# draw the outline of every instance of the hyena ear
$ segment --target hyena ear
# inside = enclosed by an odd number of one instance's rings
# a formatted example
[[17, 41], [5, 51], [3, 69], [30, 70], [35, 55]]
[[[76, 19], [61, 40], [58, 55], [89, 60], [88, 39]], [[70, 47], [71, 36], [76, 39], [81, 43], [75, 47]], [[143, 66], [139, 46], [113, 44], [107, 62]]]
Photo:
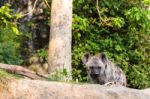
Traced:
[[99, 54], [99, 57], [102, 61], [103, 63], [107, 63], [108, 59], [106, 55], [102, 52]]
[[82, 56], [82, 60], [83, 64], [86, 64], [88, 61], [91, 55], [89, 54], [91, 53], [86, 53]]

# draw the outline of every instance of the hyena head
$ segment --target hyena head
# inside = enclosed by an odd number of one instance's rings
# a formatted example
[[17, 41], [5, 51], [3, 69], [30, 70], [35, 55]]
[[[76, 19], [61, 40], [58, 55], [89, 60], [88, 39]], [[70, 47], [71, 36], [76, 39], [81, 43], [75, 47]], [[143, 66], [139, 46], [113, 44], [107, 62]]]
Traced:
[[82, 60], [82, 61], [85, 65], [89, 76], [95, 79], [100, 76], [102, 77], [103, 76], [105, 71], [107, 68], [107, 61], [108, 59], [104, 53], [100, 53], [94, 56], [93, 56], [88, 53], [87, 53], [83, 55]]

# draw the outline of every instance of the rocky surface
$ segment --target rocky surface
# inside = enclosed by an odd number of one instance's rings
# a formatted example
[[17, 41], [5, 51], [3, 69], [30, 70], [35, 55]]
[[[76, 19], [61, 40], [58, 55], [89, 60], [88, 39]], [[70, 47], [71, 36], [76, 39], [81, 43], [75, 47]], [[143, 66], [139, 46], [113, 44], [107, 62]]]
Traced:
[[21, 79], [23, 80], [10, 79], [6, 79], [8, 80], [0, 80], [0, 99], [150, 99], [150, 89], [140, 90], [132, 89], [120, 86], [104, 86], [93, 84], [73, 84], [58, 82], [51, 82], [35, 80]]

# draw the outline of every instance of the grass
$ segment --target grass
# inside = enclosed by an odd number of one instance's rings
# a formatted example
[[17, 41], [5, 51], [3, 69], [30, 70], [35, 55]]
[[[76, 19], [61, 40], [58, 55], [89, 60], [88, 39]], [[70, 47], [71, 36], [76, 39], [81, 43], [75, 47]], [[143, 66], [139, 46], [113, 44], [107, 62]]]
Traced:
[[6, 78], [4, 77], [9, 78], [18, 78], [16, 79], [22, 78], [21, 75], [13, 74], [14, 73], [9, 73], [4, 70], [0, 69], [0, 77], [2, 78]]

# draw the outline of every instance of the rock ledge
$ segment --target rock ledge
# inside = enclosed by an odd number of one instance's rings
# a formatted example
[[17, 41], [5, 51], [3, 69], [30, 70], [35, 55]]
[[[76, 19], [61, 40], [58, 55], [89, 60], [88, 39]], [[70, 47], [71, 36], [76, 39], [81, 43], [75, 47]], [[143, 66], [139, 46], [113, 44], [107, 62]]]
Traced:
[[59, 82], [49, 82], [45, 81], [33, 80], [21, 79], [23, 80], [11, 80], [4, 83], [1, 82], [0, 85], [0, 99], [150, 99], [150, 89], [140, 90], [132, 89], [120, 86], [104, 86], [93, 84], [71, 84]]

